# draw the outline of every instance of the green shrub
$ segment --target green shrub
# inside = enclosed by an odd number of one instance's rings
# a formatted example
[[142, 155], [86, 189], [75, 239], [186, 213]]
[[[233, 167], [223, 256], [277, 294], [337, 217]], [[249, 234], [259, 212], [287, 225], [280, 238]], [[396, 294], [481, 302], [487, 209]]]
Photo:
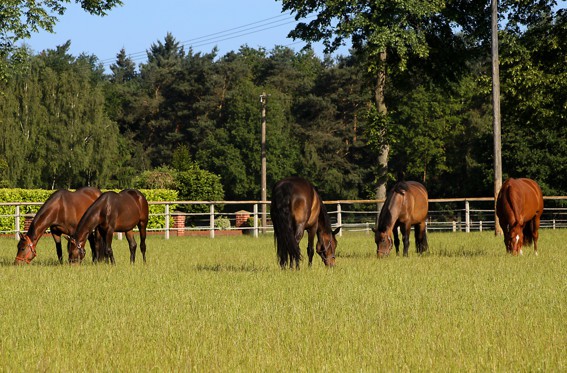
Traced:
[[[24, 203], [31, 202], [36, 202], [43, 203], [57, 190], [28, 189], [6, 188], [0, 188], [0, 203], [11, 202], [20, 202]], [[178, 192], [175, 190], [161, 189], [139, 189], [145, 195], [147, 200], [151, 202], [158, 201], [174, 201], [178, 199]], [[16, 206], [6, 206], [0, 205], [0, 232], [11, 232], [15, 231], [14, 216], [16, 210]], [[156, 216], [151, 216], [148, 225], [148, 229], [157, 229], [165, 227], [165, 205], [155, 205], [149, 204], [150, 214], [159, 214]], [[37, 213], [42, 205], [20, 205], [20, 215]], [[19, 220], [20, 228], [23, 228], [25, 217], [21, 216]], [[170, 212], [175, 211], [176, 205], [170, 205]], [[173, 223], [172, 217], [170, 218], [170, 227]], [[121, 190], [113, 190], [118, 192]]]
[[216, 218], [214, 223], [215, 227], [216, 228], [220, 230], [227, 230], [231, 228], [231, 223], [228, 217], [221, 216], [217, 218]]
[[[177, 188], [179, 192], [179, 199], [191, 201], [219, 201], [224, 199], [224, 190], [222, 185], [220, 176], [214, 174], [208, 171], [200, 169], [197, 165], [193, 164], [188, 171], [178, 172], [176, 176]], [[188, 212], [209, 212], [209, 205], [190, 205], [183, 208]]]

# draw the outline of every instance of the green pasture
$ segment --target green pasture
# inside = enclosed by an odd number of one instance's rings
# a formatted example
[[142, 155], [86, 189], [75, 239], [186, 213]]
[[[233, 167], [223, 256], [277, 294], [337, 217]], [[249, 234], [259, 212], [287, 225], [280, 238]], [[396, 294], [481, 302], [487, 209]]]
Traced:
[[90, 258], [81, 266], [58, 265], [52, 240], [47, 237], [40, 241], [37, 258], [29, 266], [15, 267], [16, 240], [0, 238], [0, 371], [75, 371], [199, 371], [208, 372], [261, 371], [406, 372], [427, 371], [461, 371], [556, 372], [567, 370], [567, 230], [543, 230], [540, 234], [540, 256], [534, 256], [532, 248], [526, 248], [522, 257], [507, 256], [502, 240], [491, 233], [429, 233], [430, 253], [418, 258], [412, 241], [409, 258], [392, 256], [378, 261], [372, 236], [361, 233], [345, 233], [339, 240], [336, 268], [328, 270], [317, 257], [311, 269], [305, 263], [299, 271], [279, 270], [272, 237], [220, 237], [215, 239], [177, 236], [169, 240], [154, 236], [148, 239], [148, 263], [130, 264], [126, 240], [114, 242], [116, 265], [91, 265]]

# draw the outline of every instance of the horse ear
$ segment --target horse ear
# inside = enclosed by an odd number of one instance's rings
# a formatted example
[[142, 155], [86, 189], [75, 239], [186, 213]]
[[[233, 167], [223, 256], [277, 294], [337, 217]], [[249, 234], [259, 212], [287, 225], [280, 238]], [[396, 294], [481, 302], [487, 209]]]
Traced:
[[333, 236], [337, 235], [339, 232], [341, 228], [341, 226], [338, 227], [332, 232]]
[[21, 240], [25, 240], [26, 235], [24, 233], [20, 232], [18, 232], [18, 239]]

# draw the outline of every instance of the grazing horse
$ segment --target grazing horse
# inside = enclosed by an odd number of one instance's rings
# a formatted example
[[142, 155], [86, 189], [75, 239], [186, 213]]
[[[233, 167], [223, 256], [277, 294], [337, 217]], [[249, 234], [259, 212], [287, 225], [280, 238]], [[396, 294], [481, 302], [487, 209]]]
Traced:
[[111, 263], [115, 264], [112, 248], [112, 241], [114, 232], [125, 232], [130, 250], [130, 262], [135, 263], [136, 243], [133, 230], [137, 225], [140, 236], [140, 250], [146, 263], [146, 247], [145, 243], [149, 212], [148, 203], [145, 197], [140, 191], [133, 189], [126, 189], [118, 193], [111, 191], [103, 193], [87, 210], [80, 221], [74, 235], [69, 237], [69, 259], [80, 263], [85, 254], [84, 247], [88, 234], [94, 230], [98, 231], [103, 239], [105, 252]]
[[287, 264], [298, 269], [301, 256], [299, 244], [306, 229], [308, 233], [308, 245], [307, 249], [309, 261], [311, 267], [314, 254], [314, 248], [313, 244], [315, 235], [317, 236], [316, 250], [326, 266], [335, 266], [335, 253], [337, 242], [335, 237], [341, 228], [332, 230], [331, 223], [325, 207], [318, 193], [309, 181], [299, 177], [288, 177], [277, 182], [273, 188], [270, 214], [272, 219], [279, 263], [281, 267], [285, 268]]
[[393, 232], [396, 254], [399, 255], [399, 241], [397, 229], [399, 227], [402, 233], [404, 246], [403, 255], [408, 256], [410, 230], [414, 225], [416, 249], [419, 254], [424, 253], [428, 248], [426, 233], [426, 220], [428, 213], [428, 195], [427, 191], [423, 185], [417, 182], [411, 181], [401, 181], [396, 183], [390, 191], [382, 208], [379, 217], [377, 226], [374, 230], [375, 234], [375, 242], [377, 246], [377, 256], [381, 257], [389, 255], [393, 245], [391, 236]]
[[504, 240], [507, 252], [515, 255], [522, 254], [522, 247], [529, 245], [533, 242], [535, 255], [539, 254], [537, 251], [538, 231], [543, 210], [543, 197], [542, 192], [538, 184], [533, 180], [526, 178], [521, 178], [517, 179], [509, 178], [503, 184], [497, 198], [496, 210], [500, 225], [504, 233]]
[[[72, 235], [85, 211], [102, 194], [99, 189], [91, 187], [84, 187], [73, 192], [66, 190], [58, 190], [51, 195], [41, 207], [34, 217], [28, 230], [27, 234], [20, 234], [20, 239], [17, 246], [18, 250], [14, 264], [30, 263], [36, 255], [36, 247], [37, 243], [49, 226], [52, 235], [55, 242], [58, 259], [62, 263], [63, 259], [62, 254], [61, 235]], [[99, 260], [100, 255], [96, 240], [94, 235], [89, 235], [89, 240], [93, 256], [93, 261]]]

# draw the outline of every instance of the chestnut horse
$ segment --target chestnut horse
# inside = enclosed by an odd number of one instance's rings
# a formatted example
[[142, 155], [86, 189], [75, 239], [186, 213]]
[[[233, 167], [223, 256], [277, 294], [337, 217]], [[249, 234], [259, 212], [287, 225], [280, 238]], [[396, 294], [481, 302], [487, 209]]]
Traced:
[[398, 236], [397, 228], [400, 228], [404, 243], [403, 255], [408, 256], [410, 230], [414, 226], [416, 246], [417, 253], [424, 253], [428, 248], [426, 233], [426, 220], [428, 213], [428, 195], [427, 191], [423, 185], [417, 182], [411, 181], [400, 181], [395, 184], [388, 194], [380, 213], [377, 226], [374, 230], [375, 234], [375, 242], [377, 246], [377, 256], [381, 257], [389, 255], [393, 245], [391, 236], [393, 232], [396, 254], [399, 255], [399, 246], [400, 242]]
[[[20, 239], [17, 246], [18, 250], [14, 264], [30, 263], [36, 255], [36, 247], [37, 243], [48, 227], [49, 227], [55, 243], [58, 259], [62, 263], [63, 259], [62, 255], [61, 234], [71, 235], [75, 233], [75, 230], [82, 216], [87, 209], [101, 194], [100, 189], [89, 187], [84, 187], [73, 192], [66, 190], [58, 190], [51, 195], [41, 207], [34, 217], [29, 228], [27, 234], [20, 234]], [[91, 246], [94, 262], [99, 256], [94, 235], [90, 235], [89, 240]]]
[[299, 177], [288, 177], [277, 182], [273, 188], [270, 213], [273, 224], [279, 264], [284, 269], [289, 262], [290, 269], [294, 266], [298, 270], [301, 257], [299, 244], [306, 229], [308, 233], [308, 245], [307, 249], [309, 261], [311, 267], [314, 254], [313, 242], [316, 234], [318, 240], [316, 246], [316, 250], [326, 266], [335, 266], [335, 253], [337, 242], [335, 236], [339, 232], [340, 227], [333, 231], [327, 211], [318, 193], [309, 181]]
[[526, 178], [521, 178], [517, 179], [509, 178], [503, 184], [497, 198], [496, 210], [500, 225], [504, 233], [504, 240], [507, 252], [515, 255], [522, 254], [522, 247], [529, 245], [533, 242], [535, 255], [538, 255], [537, 249], [538, 231], [543, 210], [543, 197], [542, 192], [538, 184], [533, 180]]
[[136, 243], [133, 230], [137, 225], [140, 236], [140, 250], [146, 263], [146, 247], [145, 243], [149, 212], [148, 204], [146, 198], [140, 191], [133, 189], [126, 189], [118, 193], [111, 191], [103, 193], [87, 210], [81, 219], [74, 234], [69, 239], [69, 255], [70, 261], [80, 262], [85, 255], [84, 246], [88, 234], [94, 230], [98, 231], [102, 237], [104, 245], [104, 250], [111, 263], [115, 264], [112, 248], [112, 241], [114, 232], [124, 232], [130, 248], [130, 262], [135, 263]]

